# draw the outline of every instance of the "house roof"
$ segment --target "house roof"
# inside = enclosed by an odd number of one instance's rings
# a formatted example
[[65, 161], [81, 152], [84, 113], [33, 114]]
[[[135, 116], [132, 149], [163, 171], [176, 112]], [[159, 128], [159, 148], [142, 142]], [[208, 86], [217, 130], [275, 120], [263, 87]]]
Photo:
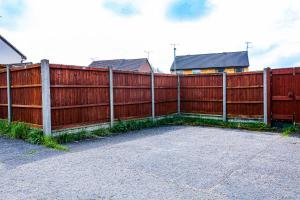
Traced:
[[[243, 51], [239, 52], [226, 52], [220, 53], [202, 54], [194, 55], [176, 56], [176, 69], [182, 70], [185, 69], [202, 69], [211, 68], [238, 67], [248, 67], [249, 65], [248, 52], [246, 51]], [[174, 61], [171, 67], [171, 71], [175, 70], [174, 69]]]
[[22, 57], [22, 59], [26, 60], [27, 59], [25, 55], [23, 54], [15, 47], [9, 42], [1, 35], [0, 36], [0, 40], [1, 40], [9, 46], [17, 53]]
[[111, 67], [116, 70], [133, 71], [138, 71], [141, 66], [145, 64], [149, 64], [150, 67], [150, 65], [147, 58], [142, 58], [138, 59], [122, 59], [104, 60], [94, 61], [88, 66], [93, 67]]

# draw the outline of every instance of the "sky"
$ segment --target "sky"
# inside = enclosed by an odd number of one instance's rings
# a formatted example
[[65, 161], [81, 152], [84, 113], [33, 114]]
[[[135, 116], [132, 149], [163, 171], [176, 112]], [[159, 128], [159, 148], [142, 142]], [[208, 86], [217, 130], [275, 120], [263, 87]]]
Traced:
[[49, 59], [51, 63], [57, 63], [88, 66], [93, 60], [148, 57], [145, 51], [150, 51], [150, 61], [153, 66], [165, 72], [169, 71], [173, 58], [172, 42], [177, 44], [177, 55], [240, 51], [246, 50], [246, 41], [252, 42], [249, 50], [250, 70], [260, 70], [266, 67], [283, 67], [300, 66], [300, 0], [294, 0], [0, 0], [0, 34], [8, 40], [27, 56], [27, 61], [38, 62], [42, 59]]

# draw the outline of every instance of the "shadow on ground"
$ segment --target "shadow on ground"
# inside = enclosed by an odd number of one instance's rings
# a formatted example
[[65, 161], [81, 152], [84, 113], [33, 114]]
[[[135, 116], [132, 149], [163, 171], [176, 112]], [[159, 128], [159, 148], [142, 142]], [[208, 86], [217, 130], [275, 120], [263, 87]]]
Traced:
[[164, 126], [166, 127], [152, 128], [151, 129], [158, 129], [161, 131], [153, 131], [155, 132], [146, 131], [150, 129], [144, 129], [143, 131], [133, 131], [112, 136], [108, 137], [88, 139], [76, 142], [64, 144], [70, 148], [69, 152], [60, 151], [48, 148], [42, 146], [34, 145], [28, 143], [24, 141], [0, 137], [0, 163], [7, 169], [12, 169], [18, 166], [29, 163], [65, 154], [83, 151], [104, 146], [112, 145], [124, 142], [141, 139], [142, 138], [151, 137], [159, 135], [168, 133], [171, 131], [183, 129], [186, 128], [183, 126]]

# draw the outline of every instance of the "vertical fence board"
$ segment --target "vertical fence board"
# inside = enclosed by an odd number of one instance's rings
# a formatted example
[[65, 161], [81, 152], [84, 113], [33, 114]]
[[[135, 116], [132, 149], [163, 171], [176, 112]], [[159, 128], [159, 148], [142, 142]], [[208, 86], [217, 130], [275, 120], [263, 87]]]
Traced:
[[114, 111], [116, 120], [122, 120], [126, 119], [137, 118], [150, 117], [152, 109], [151, 108], [151, 75], [148, 73], [139, 73], [120, 71], [114, 70], [114, 76], [113, 80], [114, 90]]
[[109, 81], [108, 70], [106, 69], [83, 68], [81, 67], [60, 65], [50, 64], [51, 101], [52, 125], [54, 129], [58, 129], [100, 123], [109, 121]]
[[8, 114], [7, 101], [7, 76], [6, 69], [4, 68], [2, 69], [0, 69], [0, 119], [7, 119]]
[[177, 113], [177, 103], [178, 99], [177, 90], [177, 77], [176, 75], [156, 74], [155, 75], [155, 110], [156, 116], [163, 116], [165, 115]]
[[250, 72], [246, 73], [227, 74], [227, 112], [229, 117], [240, 118], [263, 118], [263, 72]]
[[218, 115], [222, 115], [222, 101], [223, 97], [222, 95], [223, 91], [222, 86], [223, 88], [223, 78], [222, 74], [208, 74], [204, 75], [194, 75], [182, 76], [180, 84], [181, 84], [181, 111], [184, 113], [210, 114]]
[[[25, 67], [12, 67], [10, 77], [11, 75], [11, 91], [12, 111], [13, 121], [20, 121], [25, 122], [31, 124], [36, 127], [42, 127], [41, 104], [41, 88], [40, 69], [40, 65], [38, 64], [36, 65], [29, 65]], [[3, 77], [7, 74], [0, 70], [0, 108], [0, 118], [5, 119], [7, 118], [7, 93], [7, 84], [5, 84], [6, 78]]]

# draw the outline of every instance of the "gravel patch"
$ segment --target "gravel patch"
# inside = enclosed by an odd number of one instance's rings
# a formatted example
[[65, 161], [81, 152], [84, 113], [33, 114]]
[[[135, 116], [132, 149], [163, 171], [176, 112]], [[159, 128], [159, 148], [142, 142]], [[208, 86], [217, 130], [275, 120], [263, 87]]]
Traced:
[[283, 137], [277, 134], [215, 128], [180, 126], [171, 126], [135, 131], [127, 134], [101, 139], [91, 140], [70, 144], [71, 152], [63, 152], [32, 145], [19, 141], [0, 138], [0, 199], [113, 199], [267, 199], [300, 199], [300, 138], [290, 137]]

